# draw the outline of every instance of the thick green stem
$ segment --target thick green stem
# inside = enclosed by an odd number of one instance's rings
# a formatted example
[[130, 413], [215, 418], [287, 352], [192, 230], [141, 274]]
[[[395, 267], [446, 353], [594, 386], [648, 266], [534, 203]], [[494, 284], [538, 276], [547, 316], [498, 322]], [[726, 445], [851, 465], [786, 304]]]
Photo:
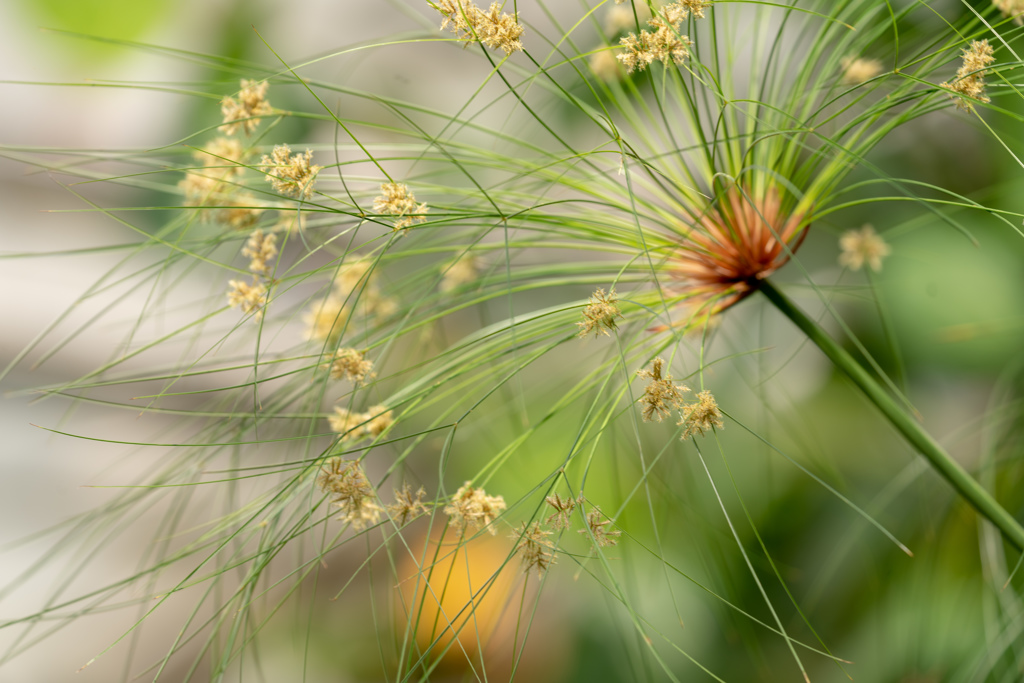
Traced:
[[858, 386], [896, 428], [978, 512], [995, 525], [1018, 550], [1024, 550], [1024, 527], [1006, 510], [910, 416], [850, 354], [825, 333], [823, 329], [769, 282], [763, 281], [760, 287], [766, 297], [822, 350], [828, 358]]

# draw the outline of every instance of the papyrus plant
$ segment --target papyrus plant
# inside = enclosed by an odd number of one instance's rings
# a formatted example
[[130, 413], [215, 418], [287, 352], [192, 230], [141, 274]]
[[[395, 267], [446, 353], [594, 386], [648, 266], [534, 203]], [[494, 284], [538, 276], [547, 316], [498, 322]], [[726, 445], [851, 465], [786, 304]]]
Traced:
[[[136, 571], [78, 596], [58, 587], [40, 611], [3, 622], [17, 636], [4, 656], [13, 659], [56, 625], [70, 627], [111, 606], [135, 608], [120, 639], [131, 642], [168, 601], [194, 604], [159, 661], [139, 663], [124, 679], [222, 680], [254, 667], [274, 621], [307, 590], [319, 602], [318, 583], [334, 561], [352, 570], [341, 590], [385, 600], [357, 620], [378, 633], [378, 678], [401, 681], [440, 679], [458, 665], [461, 677], [485, 680], [516, 675], [553, 575], [576, 577], [603, 594], [634, 643], [635, 667], [652, 680], [755, 680], [722, 662], [707, 661], [682, 630], [681, 590], [726, 611], [786, 655], [772, 661], [775, 680], [830, 680], [856, 670], [803, 610], [733, 478], [730, 438], [748, 438], [860, 518], [897, 553], [911, 551], [885, 523], [755, 427], [749, 401], [724, 398], [716, 369], [764, 350], [719, 332], [729, 319], [767, 300], [858, 387], [883, 416], [1019, 553], [1024, 533], [1014, 514], [922, 428], [911, 401], [840, 319], [829, 287], [800, 256], [806, 239], [818, 232], [838, 252], [844, 212], [869, 204], [882, 215], [897, 201], [969, 236], [971, 215], [993, 215], [1013, 231], [1020, 217], [912, 178], [894, 178], [875, 157], [879, 145], [931, 116], [1009, 117], [1015, 56], [1012, 19], [991, 5], [933, 32], [914, 29], [940, 11], [924, 2], [835, 1], [512, 4], [479, 7], [466, 0], [414, 4], [420, 30], [303, 62], [294, 49], [268, 44], [262, 65], [189, 54], [218, 74], [204, 89], [180, 91], [209, 104], [208, 126], [162, 149], [112, 155], [19, 153], [19, 159], [76, 181], [102, 181], [166, 197], [163, 222], [97, 205], [74, 183], [68, 188], [136, 239], [110, 274], [83, 287], [79, 303], [116, 302], [139, 290], [146, 293], [133, 321], [111, 323], [102, 309], [87, 324], [108, 326], [117, 339], [107, 364], [40, 390], [40, 396], [175, 417], [173, 430], [138, 445], [151, 466], [107, 505], [60, 528], [44, 561], [78, 566], [134, 519], [157, 518], [156, 540]], [[321, 78], [316, 67], [390, 49], [428, 62], [442, 41], [475, 89], [465, 101], [424, 104]], [[878, 270], [892, 250], [881, 235], [865, 228], [842, 237], [843, 265]], [[701, 575], [686, 570], [673, 539], [689, 528], [678, 521], [715, 515], [720, 532], [694, 536], [712, 569]], [[507, 541], [501, 561], [454, 607], [443, 596], [473, 575], [471, 555], [493, 535]], [[841, 331], [853, 355], [783, 291], [801, 289]], [[653, 574], [666, 588], [676, 625], [635, 593]], [[55, 342], [47, 330], [7, 367], [46, 360]], [[716, 589], [718, 571], [738, 571], [750, 595]], [[514, 639], [500, 642], [493, 609], [515, 615]], [[114, 435], [50, 426], [66, 436], [122, 442]], [[282, 135], [297, 120], [317, 126], [308, 139]], [[186, 321], [160, 330], [161, 316], [183, 310]], [[680, 483], [680, 461], [697, 477]]]

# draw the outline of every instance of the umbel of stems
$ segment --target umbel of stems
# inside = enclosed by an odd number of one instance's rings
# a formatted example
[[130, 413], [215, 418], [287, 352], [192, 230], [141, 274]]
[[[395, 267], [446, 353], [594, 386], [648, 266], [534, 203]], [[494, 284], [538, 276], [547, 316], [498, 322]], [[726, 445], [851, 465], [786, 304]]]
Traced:
[[1024, 550], [1024, 527], [948, 453], [944, 450], [871, 374], [817, 324], [766, 279], [761, 283], [760, 290], [777, 309], [787, 317], [850, 379], [856, 384], [887, 419], [932, 465], [946, 481], [950, 484], [984, 517], [997, 527], [1006, 539], [1019, 550]]

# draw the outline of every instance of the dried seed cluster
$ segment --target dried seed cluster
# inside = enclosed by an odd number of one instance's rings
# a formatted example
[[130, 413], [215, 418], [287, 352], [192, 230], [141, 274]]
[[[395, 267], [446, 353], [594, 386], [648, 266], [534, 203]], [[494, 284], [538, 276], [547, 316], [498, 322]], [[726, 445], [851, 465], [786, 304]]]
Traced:
[[307, 334], [311, 340], [325, 340], [332, 343], [337, 340], [349, 316], [349, 311], [343, 299], [330, 296], [324, 300], [311, 306], [303, 316], [303, 320], [307, 327]]
[[713, 396], [708, 390], [697, 393], [696, 402], [688, 404], [683, 403], [683, 393], [690, 391], [686, 386], [673, 384], [671, 375], [664, 372], [664, 360], [656, 357], [652, 362], [652, 370], [637, 370], [638, 377], [650, 380], [642, 396], [639, 401], [642, 405], [642, 416], [645, 422], [653, 420], [659, 422], [670, 415], [672, 409], [680, 410], [680, 419], [677, 425], [685, 427], [681, 438], [684, 440], [698, 433], [703, 435], [714, 427], [720, 429], [724, 428], [721, 413]]
[[700, 19], [705, 18], [704, 10], [714, 4], [709, 0], [682, 0], [676, 4], [682, 6], [684, 12], [681, 18], [686, 18], [686, 12], [690, 13], [696, 18]]
[[[239, 177], [244, 173], [247, 151], [240, 141], [234, 138], [219, 137], [193, 155], [205, 165], [201, 172], [189, 172], [179, 185], [184, 193], [187, 206], [222, 207], [211, 214], [204, 214], [236, 230], [247, 230], [256, 225], [265, 209], [252, 193], [240, 190]], [[275, 235], [266, 235], [260, 230], [256, 230], [250, 236], [242, 250], [242, 255], [250, 259], [249, 270], [253, 274], [251, 282], [229, 280], [228, 302], [231, 307], [238, 307], [246, 314], [253, 314], [254, 321], [262, 318], [269, 293], [270, 282], [266, 277], [270, 269], [270, 263], [278, 253]], [[231, 136], [240, 128], [251, 134], [258, 125], [259, 117], [269, 114], [272, 110], [266, 99], [267, 83], [242, 79], [238, 99], [226, 96], [221, 104], [224, 121], [221, 130]]]
[[414, 196], [405, 184], [397, 183], [385, 183], [380, 186], [381, 194], [373, 201], [373, 210], [379, 214], [397, 217], [392, 228], [396, 231], [408, 228], [415, 224], [425, 222], [426, 218], [425, 214], [429, 211], [427, 204], [423, 203], [417, 204]]
[[[188, 172], [179, 185], [184, 195], [186, 205], [215, 210], [202, 213], [204, 219], [211, 218], [236, 230], [250, 230], [257, 225], [266, 208], [251, 192], [245, 191], [241, 179], [246, 169], [247, 148], [236, 138], [219, 136], [194, 154], [203, 167]], [[262, 318], [272, 284], [269, 275], [278, 252], [277, 236], [256, 228], [251, 234], [242, 249], [242, 255], [248, 259], [253, 281], [229, 280], [228, 305], [240, 309], [257, 320]], [[312, 164], [312, 151], [293, 155], [288, 145], [277, 145], [271, 155], [263, 155], [261, 162], [262, 170], [275, 189], [287, 196], [306, 199], [312, 195], [314, 178], [321, 167]], [[242, 129], [249, 135], [259, 126], [260, 118], [271, 114], [273, 110], [267, 99], [268, 82], [243, 79], [237, 97], [225, 97], [221, 104], [223, 123], [219, 128], [229, 137]], [[284, 215], [278, 229], [289, 229], [300, 222], [292, 215]]]
[[247, 151], [238, 139], [227, 137], [218, 137], [211, 141], [206, 147], [195, 151], [192, 155], [204, 165], [204, 172], [206, 176], [226, 180], [240, 175], [244, 170], [243, 163], [247, 156]]
[[322, 167], [312, 164], [312, 150], [307, 150], [303, 153], [292, 155], [290, 147], [285, 144], [275, 146], [271, 155], [264, 155], [261, 160], [261, 164], [266, 174], [266, 178], [276, 191], [286, 196], [303, 199], [310, 199], [313, 194], [315, 177]]
[[227, 294], [228, 302], [231, 307], [240, 307], [244, 314], [254, 313], [254, 319], [259, 320], [262, 316], [267, 297], [267, 287], [254, 276], [252, 284], [241, 280], [229, 280], [230, 289]]
[[712, 394], [708, 391], [702, 391], [696, 395], [697, 402], [682, 406], [681, 419], [677, 424], [685, 427], [681, 439], [686, 439], [698, 433], [702, 436], [713, 428], [724, 429], [721, 412]]
[[224, 117], [223, 124], [220, 128], [226, 135], [232, 135], [241, 127], [247, 134], [251, 134], [258, 126], [260, 122], [260, 117], [271, 114], [273, 110], [266, 98], [268, 85], [266, 81], [259, 82], [243, 79], [241, 83], [241, 89], [238, 95], [238, 99], [231, 97], [225, 97], [221, 103], [221, 109]]
[[421, 486], [414, 495], [409, 484], [405, 484], [401, 490], [394, 490], [395, 502], [387, 507], [388, 512], [392, 518], [399, 526], [403, 526], [428, 511], [427, 505], [422, 501], [427, 492]]
[[370, 408], [365, 412], [354, 412], [342, 407], [334, 407], [335, 415], [328, 418], [331, 429], [342, 436], [343, 441], [360, 439], [365, 437], [376, 438], [394, 424], [394, 412], [383, 405], [377, 405]]
[[[311, 339], [335, 343], [351, 313], [346, 301], [361, 284], [370, 290], [370, 263], [356, 262], [341, 269], [333, 284], [331, 294], [305, 315]], [[394, 412], [385, 405], [375, 405], [363, 413], [338, 406], [328, 420], [331, 430], [340, 435], [342, 441], [354, 441], [364, 438], [377, 438], [395, 424]], [[364, 352], [350, 347], [343, 347], [335, 351], [326, 365], [333, 379], [347, 379], [357, 386], [374, 377], [373, 362], [365, 358]], [[426, 510], [421, 498], [426, 494], [422, 489], [414, 496], [407, 486], [401, 491], [395, 491], [395, 503], [387, 509], [402, 525]], [[368, 297], [377, 300], [378, 306], [383, 298], [374, 287]]]
[[534, 570], [540, 575], [556, 562], [557, 555], [554, 551], [554, 544], [547, 537], [553, 533], [542, 528], [539, 522], [528, 524], [524, 522], [509, 537], [518, 543], [513, 552], [520, 554], [524, 573]]
[[578, 505], [582, 505], [582, 496], [578, 499], [568, 498], [563, 499], [557, 492], [551, 496], [546, 497], [546, 503], [555, 510], [544, 522], [551, 525], [556, 529], [563, 530], [570, 528], [570, 516], [572, 512]]
[[366, 476], [359, 462], [335, 458], [331, 458], [324, 465], [317, 480], [319, 488], [333, 497], [332, 503], [342, 510], [341, 520], [351, 523], [354, 528], [361, 529], [377, 523], [383, 511], [377, 500], [376, 493]]
[[467, 45], [473, 42], [479, 42], [489, 48], [503, 50], [507, 55], [524, 49], [520, 39], [524, 29], [518, 22], [518, 13], [511, 14], [501, 13], [501, 4], [497, 2], [492, 3], [487, 11], [482, 10], [469, 0], [438, 0], [434, 6], [444, 17], [441, 27], [442, 30], [450, 26], [452, 31]]
[[691, 391], [687, 386], [674, 384], [671, 374], [663, 373], [664, 363], [663, 358], [655, 358], [652, 362], [652, 370], [641, 369], [637, 371], [637, 376], [650, 380], [640, 401], [643, 406], [642, 413], [643, 421], [648, 422], [654, 420], [660, 422], [669, 415], [672, 408], [679, 409], [683, 401], [683, 393]]
[[271, 283], [267, 275], [269, 271], [269, 263], [277, 256], [276, 235], [272, 234], [265, 235], [261, 230], [256, 230], [250, 236], [242, 250], [242, 255], [250, 259], [249, 269], [253, 274], [251, 283], [235, 280], [229, 281], [230, 289], [227, 295], [231, 307], [239, 306], [244, 313], [255, 313], [254, 320], [259, 320], [262, 316]]
[[682, 21], [692, 13], [695, 18], [704, 18], [704, 8], [711, 4], [702, 0], [683, 0], [665, 5], [647, 22], [652, 31], [643, 28], [639, 34], [632, 33], [620, 39], [620, 45], [624, 51], [616, 56], [629, 73], [638, 70], [643, 71], [656, 60], [668, 67], [671, 63], [682, 64], [689, 55], [689, 48], [692, 43], [689, 37], [681, 33]]
[[594, 506], [586, 516], [587, 528], [578, 530], [579, 534], [591, 537], [596, 547], [604, 547], [616, 545], [618, 541], [617, 537], [621, 535], [621, 531], [617, 530], [608, 530], [605, 527], [611, 524], [611, 520], [605, 517], [598, 506]]
[[276, 256], [278, 252], [276, 244], [277, 236], [273, 234], [264, 234], [262, 230], [255, 230], [250, 236], [242, 251], [243, 256], [250, 258], [249, 270], [254, 273], [265, 274], [269, 271], [270, 263]]
[[210, 142], [202, 149], [196, 150], [193, 155], [202, 164], [202, 168], [186, 172], [185, 178], [178, 185], [185, 197], [184, 205], [216, 210], [203, 212], [201, 216], [204, 221], [216, 221], [237, 230], [245, 230], [255, 225], [265, 210], [253, 194], [242, 189], [240, 178], [246, 169], [245, 162], [248, 152], [238, 140], [233, 138], [219, 137]]
[[962, 64], [952, 82], [942, 82], [940, 87], [953, 91], [949, 94], [956, 102], [958, 108], [968, 111], [973, 109], [972, 100], [988, 103], [990, 99], [984, 92], [985, 85], [984, 78], [986, 67], [995, 61], [993, 49], [987, 40], [971, 41], [970, 47], [962, 50]]
[[[511, 538], [517, 542], [515, 553], [520, 555], [524, 573], [535, 569], [540, 575], [555, 563], [557, 556], [555, 543], [548, 538], [555, 532], [545, 528], [545, 524], [560, 532], [569, 529], [571, 525], [570, 515], [577, 507], [584, 508], [584, 496], [562, 498], [557, 492], [544, 500], [554, 510], [543, 523], [536, 521], [530, 524], [524, 522], [512, 533]], [[608, 528], [613, 522], [604, 516], [599, 507], [595, 506], [585, 516], [585, 526], [577, 532], [590, 539], [595, 549], [616, 545], [622, 532]]]
[[596, 290], [589, 300], [588, 304], [583, 311], [583, 320], [576, 323], [580, 330], [577, 336], [584, 337], [593, 332], [597, 335], [608, 335], [617, 328], [616, 319], [623, 317], [618, 307], [614, 287], [607, 295], [603, 289]]
[[372, 379], [376, 375], [373, 371], [373, 362], [366, 359], [364, 353], [352, 348], [343, 348], [337, 350], [328, 366], [331, 378], [336, 379], [347, 379], [354, 384], [362, 384], [368, 379]]
[[589, 68], [594, 75], [602, 80], [610, 82], [620, 80], [625, 77], [626, 72], [616, 57], [611, 51], [603, 50], [592, 54], [589, 60]]
[[483, 488], [474, 488], [468, 480], [458, 489], [450, 502], [444, 509], [445, 514], [449, 516], [451, 525], [458, 532], [468, 529], [474, 529], [487, 528], [492, 535], [496, 533], [496, 529], [488, 527], [506, 507], [503, 496], [488, 496]]
[[177, 185], [185, 195], [185, 206], [202, 207], [220, 206], [230, 200], [230, 186], [225, 186], [223, 179], [223, 174], [220, 170], [214, 175], [210, 175], [205, 170], [197, 172], [187, 172], [185, 178]]
[[428, 504], [423, 502], [425, 491], [422, 487], [413, 495], [410, 485], [405, 484], [401, 490], [394, 490], [395, 502], [385, 508], [381, 506], [376, 490], [368, 480], [359, 461], [334, 457], [327, 460], [322, 467], [315, 483], [325, 493], [332, 497], [331, 503], [342, 510], [342, 514], [338, 519], [349, 523], [358, 530], [377, 524], [385, 510], [400, 527], [428, 511]]

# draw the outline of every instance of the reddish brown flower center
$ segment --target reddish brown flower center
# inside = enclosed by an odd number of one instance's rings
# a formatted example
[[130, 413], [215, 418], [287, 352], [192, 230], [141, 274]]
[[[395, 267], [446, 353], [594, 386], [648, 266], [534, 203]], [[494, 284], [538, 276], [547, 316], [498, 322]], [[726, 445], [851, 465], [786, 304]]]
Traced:
[[673, 273], [684, 281], [684, 286], [701, 304], [709, 303], [713, 307], [708, 313], [717, 313], [734, 304], [757, 289], [761, 281], [787, 262], [802, 242], [808, 230], [804, 214], [784, 214], [778, 192], [772, 187], [760, 197], [734, 186], [722, 195], [718, 203], [701, 213], [688, 216], [689, 232], [685, 235], [682, 247], [674, 257]]

